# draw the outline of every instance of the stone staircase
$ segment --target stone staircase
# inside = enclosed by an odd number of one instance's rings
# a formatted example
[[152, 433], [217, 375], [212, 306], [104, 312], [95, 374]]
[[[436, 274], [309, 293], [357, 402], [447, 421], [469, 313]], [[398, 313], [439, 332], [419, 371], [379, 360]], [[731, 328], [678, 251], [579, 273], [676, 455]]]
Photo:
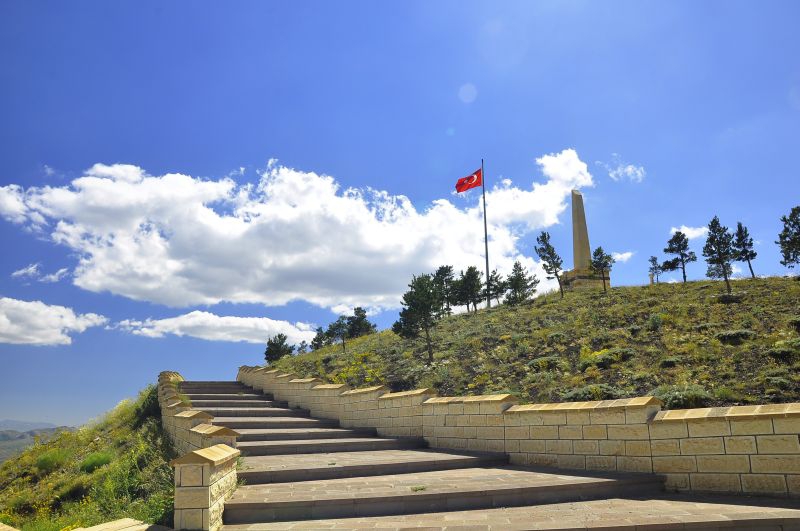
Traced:
[[192, 407], [214, 415], [213, 423], [239, 431], [238, 446], [243, 458], [238, 475], [244, 482], [224, 504], [224, 529], [342, 529], [363, 528], [402, 529], [423, 527], [432, 529], [566, 529], [606, 528], [613, 529], [800, 529], [800, 511], [787, 509], [793, 503], [785, 499], [778, 507], [768, 507], [770, 502], [739, 497], [705, 504], [697, 497], [666, 496], [661, 477], [649, 474], [602, 474], [509, 466], [507, 455], [427, 449], [422, 439], [382, 438], [370, 429], [343, 429], [334, 421], [310, 418], [305, 410], [293, 409], [238, 382], [182, 382], [179, 390], [192, 401]]

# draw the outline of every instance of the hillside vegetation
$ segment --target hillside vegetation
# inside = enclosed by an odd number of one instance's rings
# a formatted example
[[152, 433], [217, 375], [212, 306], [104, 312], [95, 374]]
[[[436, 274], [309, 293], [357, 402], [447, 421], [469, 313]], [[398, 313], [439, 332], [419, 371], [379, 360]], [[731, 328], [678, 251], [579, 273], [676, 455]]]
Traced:
[[171, 524], [174, 486], [168, 461], [174, 456], [170, 445], [162, 433], [155, 387], [149, 387], [134, 401], [124, 401], [100, 420], [72, 432], [64, 431], [44, 442], [38, 441], [30, 448], [0, 465], [0, 521], [24, 531], [55, 531], [99, 524], [111, 520], [128, 517], [151, 523]]
[[33, 429], [22, 431], [7, 429], [0, 430], [0, 463], [4, 462], [20, 452], [24, 449], [35, 444], [37, 440], [45, 440], [62, 431], [69, 430], [72, 428], [63, 426], [61, 427]]
[[282, 358], [273, 366], [298, 374], [356, 386], [384, 384], [397, 391], [429, 386], [442, 395], [483, 394], [509, 391], [523, 402], [581, 401], [655, 394], [670, 408], [794, 401], [800, 400], [800, 281], [789, 278], [735, 280], [733, 296], [726, 296], [721, 282], [708, 281], [615, 288], [609, 291], [569, 292], [562, 301], [557, 293], [541, 296], [524, 305], [500, 307], [447, 317], [438, 323], [432, 333], [435, 347], [435, 362], [428, 366], [423, 340], [404, 340], [389, 330], [349, 340], [343, 353], [341, 343], [307, 353]]

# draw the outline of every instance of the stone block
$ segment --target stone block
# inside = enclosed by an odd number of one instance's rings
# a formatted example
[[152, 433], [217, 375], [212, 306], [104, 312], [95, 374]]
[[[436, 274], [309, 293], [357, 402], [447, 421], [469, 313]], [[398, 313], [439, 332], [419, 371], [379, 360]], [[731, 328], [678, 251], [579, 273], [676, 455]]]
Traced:
[[656, 421], [649, 425], [650, 439], [673, 439], [688, 438], [688, 428], [686, 422], [664, 422]]
[[626, 424], [644, 424], [650, 421], [660, 409], [660, 406], [647, 406], [645, 407], [629, 407], [625, 408], [625, 419]]
[[556, 466], [558, 456], [554, 454], [528, 454], [528, 465], [545, 466]]
[[585, 467], [590, 470], [607, 471], [616, 471], [616, 457], [599, 455], [587, 455], [585, 458]]
[[688, 422], [689, 437], [705, 437], [726, 436], [731, 435], [730, 427], [727, 421], [723, 419], [703, 419], [699, 420]]
[[690, 483], [689, 474], [673, 474], [664, 474], [665, 480], [664, 489], [677, 491], [690, 490]]
[[688, 473], [697, 471], [696, 458], [693, 456], [658, 456], [652, 458], [653, 467], [653, 471], [657, 473]]
[[582, 439], [582, 426], [578, 426], [561, 425], [559, 428], [559, 439]]
[[174, 505], [175, 509], [198, 509], [207, 508], [211, 505], [210, 491], [209, 487], [203, 486], [198, 487], [176, 487], [174, 494]]
[[751, 467], [752, 473], [767, 473], [790, 474], [800, 474], [800, 458], [796, 455], [750, 455]]
[[760, 435], [756, 437], [756, 441], [759, 454], [795, 454], [800, 453], [800, 442], [797, 435], [791, 434], [784, 434], [780, 435]]
[[204, 478], [204, 465], [185, 465], [176, 467], [175, 472], [175, 481], [176, 487], [185, 487], [204, 486], [203, 476]]
[[717, 454], [725, 454], [723, 439], [722, 437], [712, 437], [710, 438], [698, 438], [684, 439], [680, 440], [681, 455], [694, 455]]
[[573, 450], [575, 454], [593, 455], [599, 454], [599, 445], [597, 440], [577, 440], [573, 442]]
[[625, 455], [625, 441], [617, 440], [599, 440], [599, 451], [601, 455], [614, 456], [621, 455]]
[[748, 455], [700, 455], [696, 457], [698, 472], [713, 472], [736, 473], [750, 473], [750, 463]]
[[746, 493], [779, 494], [784, 494], [788, 492], [786, 478], [782, 475], [750, 474], [743, 474], [741, 477], [742, 491]]
[[184, 529], [193, 530], [208, 529], [208, 511], [201, 509], [175, 509], [173, 524], [175, 529]]
[[679, 440], [675, 439], [662, 439], [658, 440], [654, 440], [650, 441], [651, 453], [654, 456], [659, 456], [680, 455], [680, 447]]
[[530, 426], [530, 435], [531, 439], [558, 439], [558, 426]]
[[590, 411], [590, 419], [592, 424], [625, 424], [625, 410], [621, 408], [617, 409], [603, 409]]
[[533, 453], [546, 453], [546, 444], [545, 440], [521, 440], [519, 446], [520, 452]]
[[694, 474], [690, 474], [691, 490], [703, 491], [724, 492], [741, 492], [741, 486], [740, 479], [738, 474], [721, 474], [698, 473]]
[[573, 441], [569, 440], [546, 440], [546, 452], [554, 454], [573, 454]]
[[562, 412], [546, 412], [542, 414], [542, 420], [544, 425], [563, 425], [567, 424], [566, 413]]
[[732, 419], [730, 423], [731, 433], [733, 435], [745, 435], [768, 434], [773, 434], [773, 423], [772, 419], [767, 418], [765, 419]]
[[724, 438], [725, 450], [727, 454], [757, 454], [755, 438], [754, 436], [733, 436]]
[[625, 454], [629, 456], [650, 456], [651, 452], [650, 441], [626, 441], [625, 446]]
[[567, 411], [566, 414], [566, 423], [570, 425], [586, 425], [591, 424], [590, 415], [589, 411]]
[[648, 426], [644, 424], [630, 424], [626, 425], [608, 425], [608, 438], [611, 439], [634, 440], [649, 440], [649, 433]]
[[774, 431], [775, 434], [800, 434], [800, 417], [788, 417], [786, 418], [776, 418], [772, 419]]
[[485, 439], [504, 439], [504, 427], [478, 427], [477, 430], [477, 437]]
[[530, 431], [528, 426], [505, 426], [505, 437], [507, 440], [512, 439], [528, 439], [530, 436]]
[[558, 468], [571, 469], [586, 469], [585, 458], [583, 455], [557, 455], [557, 459], [556, 463]]
[[584, 439], [606, 439], [608, 438], [606, 425], [586, 425], [582, 427]]
[[650, 457], [617, 456], [617, 470], [622, 471], [634, 472], [651, 473], [653, 472], [652, 457]]
[[787, 475], [786, 478], [788, 490], [791, 496], [796, 496], [800, 495], [800, 475]]

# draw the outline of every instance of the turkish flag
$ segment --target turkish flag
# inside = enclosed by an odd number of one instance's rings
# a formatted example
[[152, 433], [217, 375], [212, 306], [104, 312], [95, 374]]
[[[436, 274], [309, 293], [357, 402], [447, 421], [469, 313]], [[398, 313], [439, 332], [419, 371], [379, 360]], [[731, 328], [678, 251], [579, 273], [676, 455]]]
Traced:
[[460, 193], [468, 190], [482, 185], [482, 171], [483, 170], [479, 169], [472, 174], [466, 177], [462, 178], [458, 180], [455, 186], [457, 192]]

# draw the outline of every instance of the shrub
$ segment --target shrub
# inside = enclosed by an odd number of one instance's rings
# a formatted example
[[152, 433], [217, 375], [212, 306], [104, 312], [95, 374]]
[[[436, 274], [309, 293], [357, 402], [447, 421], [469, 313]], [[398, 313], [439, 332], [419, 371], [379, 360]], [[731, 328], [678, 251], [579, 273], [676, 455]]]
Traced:
[[592, 352], [581, 352], [579, 359], [579, 370], [584, 371], [587, 367], [594, 366], [601, 368], [608, 368], [615, 363], [627, 360], [633, 356], [633, 350], [625, 348], [610, 348]]
[[788, 324], [798, 333], [800, 333], [800, 316], [796, 316], [794, 317], [793, 317], [788, 320]]
[[60, 448], [54, 448], [41, 454], [36, 460], [36, 467], [40, 474], [48, 474], [61, 467], [68, 461], [70, 454], [66, 449]]
[[547, 337], [547, 342], [549, 345], [560, 344], [564, 343], [566, 337], [564, 333], [560, 332], [552, 332]]
[[718, 302], [722, 304], [729, 304], [741, 302], [743, 299], [743, 294], [739, 293], [725, 293], [714, 297]]
[[542, 357], [536, 358], [528, 362], [528, 366], [538, 372], [542, 372], [557, 369], [564, 369], [567, 361], [558, 356], [546, 356]]
[[97, 469], [110, 463], [114, 456], [109, 452], [93, 452], [86, 456], [80, 464], [80, 470], [86, 473], [90, 473]]
[[792, 387], [792, 382], [785, 378], [781, 377], [765, 377], [765, 384], [772, 387], [779, 389], [788, 389]]
[[567, 401], [584, 401], [603, 400], [620, 398], [626, 395], [625, 391], [619, 388], [606, 384], [593, 384], [577, 388], [561, 394], [562, 400]]
[[788, 340], [777, 341], [771, 348], [766, 351], [766, 354], [778, 361], [783, 362], [791, 362], [800, 355], [800, 339], [792, 339]]
[[702, 386], [695, 384], [686, 384], [684, 385], [664, 385], [658, 387], [650, 393], [663, 402], [664, 406], [668, 409], [694, 408], [707, 406], [711, 399], [709, 394]]
[[729, 330], [716, 333], [714, 337], [722, 343], [729, 345], [740, 345], [746, 340], [754, 339], [756, 335], [754, 331], [742, 329], [736, 330]]
[[675, 356], [669, 356], [661, 359], [659, 365], [662, 368], [671, 368], [677, 366], [680, 362], [682, 358]]
[[703, 332], [714, 328], [718, 328], [725, 325], [724, 323], [712, 322], [705, 322], [694, 326], [694, 330], [699, 332]]
[[652, 314], [649, 318], [646, 326], [648, 330], [652, 332], [656, 332], [660, 330], [663, 324], [663, 319], [660, 314]]
[[636, 325], [630, 325], [632, 326], [628, 327], [628, 331], [632, 338], [633, 337], [637, 337], [641, 331], [643, 327]]
[[[140, 392], [139, 396], [134, 409], [134, 427], [138, 428], [149, 418], [153, 418], [160, 419], [161, 412], [158, 400], [158, 396], [156, 387], [152, 385], [148, 385], [145, 389]], [[181, 399], [182, 402], [190, 402], [187, 396], [185, 400]]]

